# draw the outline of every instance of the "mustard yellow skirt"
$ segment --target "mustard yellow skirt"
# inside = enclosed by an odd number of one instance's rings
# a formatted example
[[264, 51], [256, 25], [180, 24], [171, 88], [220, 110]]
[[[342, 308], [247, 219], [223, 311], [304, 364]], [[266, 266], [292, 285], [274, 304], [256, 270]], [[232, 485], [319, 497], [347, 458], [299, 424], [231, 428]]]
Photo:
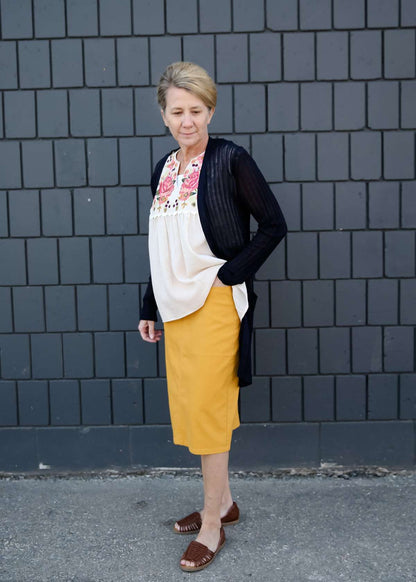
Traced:
[[164, 324], [166, 365], [169, 405], [173, 434], [173, 440], [175, 444], [187, 446], [192, 454], [211, 454], [230, 451], [232, 431], [240, 425], [238, 410], [238, 400], [239, 388], [237, 372], [240, 320], [234, 305], [231, 287], [227, 286], [212, 287], [203, 307], [188, 316]]

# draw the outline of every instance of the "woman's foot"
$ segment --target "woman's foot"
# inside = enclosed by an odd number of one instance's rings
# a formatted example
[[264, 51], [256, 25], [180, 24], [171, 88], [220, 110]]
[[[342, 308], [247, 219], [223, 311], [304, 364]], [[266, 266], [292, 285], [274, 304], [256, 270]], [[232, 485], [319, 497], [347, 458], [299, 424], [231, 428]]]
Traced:
[[[178, 533], [195, 533], [200, 530], [204, 515], [204, 509], [199, 512], [195, 512], [183, 518], [174, 524], [174, 530]], [[239, 511], [237, 505], [232, 501], [223, 502], [220, 511], [220, 517], [221, 519], [225, 517], [230, 513], [229, 520], [223, 522], [223, 525], [228, 525], [227, 521], [231, 524], [239, 522]]]
[[[200, 531], [195, 541], [204, 546], [211, 552], [215, 554], [219, 550], [221, 534], [221, 530], [224, 531], [220, 526], [208, 525], [202, 524]], [[181, 566], [184, 566], [192, 569], [196, 568], [200, 565], [192, 560], [189, 560], [182, 558], [180, 562]], [[191, 542], [190, 546], [191, 545], [195, 542]]]

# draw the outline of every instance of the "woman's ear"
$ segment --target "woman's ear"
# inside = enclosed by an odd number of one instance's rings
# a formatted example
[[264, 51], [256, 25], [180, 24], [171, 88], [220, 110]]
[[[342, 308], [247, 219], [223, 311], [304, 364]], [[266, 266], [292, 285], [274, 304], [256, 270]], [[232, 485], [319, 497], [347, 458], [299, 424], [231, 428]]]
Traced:
[[213, 116], [215, 112], [215, 108], [211, 108], [209, 114], [208, 124], [210, 123]]
[[163, 109], [160, 110], [163, 121], [166, 127], [168, 127], [168, 124], [166, 120], [165, 113]]

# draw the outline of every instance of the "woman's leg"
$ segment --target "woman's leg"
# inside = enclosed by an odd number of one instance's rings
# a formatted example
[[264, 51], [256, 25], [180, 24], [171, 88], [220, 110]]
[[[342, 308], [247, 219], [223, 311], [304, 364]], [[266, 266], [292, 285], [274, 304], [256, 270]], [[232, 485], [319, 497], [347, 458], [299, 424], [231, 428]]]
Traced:
[[[225, 515], [232, 504], [232, 499], [229, 486], [228, 471], [229, 452], [215, 454], [201, 455], [201, 464], [203, 477], [204, 491], [204, 509], [201, 513], [202, 517], [202, 527], [196, 540], [205, 545], [212, 551], [216, 550], [219, 542], [221, 522], [221, 517]], [[181, 563], [188, 566], [193, 566], [193, 562], [182, 560]]]

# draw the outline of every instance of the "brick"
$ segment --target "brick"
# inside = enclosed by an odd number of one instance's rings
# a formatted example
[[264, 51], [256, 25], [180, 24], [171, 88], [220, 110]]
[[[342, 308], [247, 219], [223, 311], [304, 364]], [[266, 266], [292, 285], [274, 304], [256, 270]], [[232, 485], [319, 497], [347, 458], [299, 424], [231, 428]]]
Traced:
[[254, 286], [254, 290], [258, 298], [254, 315], [254, 328], [270, 327], [270, 306], [269, 289], [269, 285], [267, 281], [263, 282], [255, 281]]
[[316, 329], [290, 329], [287, 331], [288, 337], [288, 370], [289, 374], [313, 374], [318, 372], [318, 356], [317, 333]]
[[401, 223], [403, 228], [416, 228], [416, 182], [403, 182], [402, 185], [401, 212]]
[[57, 248], [56, 239], [48, 238], [41, 238], [39, 239], [27, 239], [28, 270], [29, 285], [37, 285], [58, 284]]
[[91, 380], [81, 380], [81, 406], [82, 424], [103, 425], [111, 424], [111, 406], [110, 383], [108, 380], [100, 380], [95, 379]]
[[107, 234], [136, 234], [138, 221], [137, 218], [137, 201], [135, 188], [127, 188], [110, 188], [106, 189], [106, 214]]
[[100, 110], [100, 97], [99, 90], [93, 89], [82, 89], [78, 90], [73, 90], [69, 92], [70, 111], [70, 121], [71, 133], [74, 137], [89, 136], [97, 136], [101, 133]]
[[365, 183], [360, 183], [346, 182], [344, 183], [337, 183], [335, 186], [336, 190], [335, 195], [335, 211], [336, 227], [338, 230], [351, 229], [362, 229], [366, 227], [367, 221], [367, 209]]
[[98, 34], [98, 21], [97, 0], [67, 0], [67, 16], [68, 36], [94, 36]]
[[144, 381], [144, 396], [145, 418], [146, 424], [166, 424], [170, 422], [170, 418], [167, 393], [166, 382], [164, 379], [149, 379]]
[[141, 234], [147, 234], [148, 232], [149, 212], [152, 201], [152, 199], [150, 187], [139, 187], [138, 190], [139, 221], [139, 229]]
[[107, 139], [89, 139], [87, 147], [88, 163], [88, 181], [90, 186], [105, 185], [114, 185], [118, 183], [117, 141], [109, 138]]
[[95, 347], [96, 377], [125, 377], [124, 350], [124, 346], [123, 333], [115, 332], [97, 332], [95, 335]]
[[162, 121], [159, 108], [156, 99], [155, 91], [153, 87], [143, 87], [135, 90], [135, 121], [137, 133], [141, 135], [157, 135], [164, 134], [165, 127]]
[[336, 379], [336, 421], [359, 420], [365, 420], [366, 416], [366, 380], [365, 376], [354, 375], [350, 376], [338, 376]]
[[164, 0], [133, 0], [134, 30], [134, 35], [144, 35], [163, 34], [165, 31], [165, 20]]
[[379, 372], [382, 370], [382, 348], [381, 327], [354, 327], [352, 330], [352, 353], [353, 373]]
[[412, 0], [401, 0], [401, 26], [416, 26], [416, 6]]
[[3, 379], [22, 379], [29, 378], [31, 370], [30, 365], [30, 359], [28, 335], [26, 334], [17, 334], [13, 335], [5, 334], [0, 336], [0, 360]]
[[384, 76], [387, 78], [399, 78], [414, 77], [415, 73], [415, 38], [414, 31], [410, 30], [386, 30], [384, 33]]
[[355, 31], [351, 32], [350, 45], [350, 70], [352, 79], [368, 79], [380, 78], [382, 73], [381, 66], [382, 66], [381, 59], [382, 55], [381, 50], [381, 31]]
[[300, 220], [301, 216], [300, 203], [300, 185], [293, 183], [283, 183], [276, 185], [271, 185], [271, 188], [278, 200], [287, 223], [289, 231], [293, 231], [300, 230]]
[[296, 30], [298, 27], [298, 13], [297, 4], [290, 0], [266, 0], [266, 9], [267, 27], [273, 30]]
[[84, 59], [86, 84], [91, 87], [112, 86], [116, 84], [115, 61], [115, 48], [113, 39], [100, 38], [102, 39], [86, 39], [84, 42]]
[[142, 382], [139, 380], [132, 380], [122, 379], [112, 381], [112, 397], [113, 419], [114, 424], [143, 424], [143, 395]]
[[283, 41], [284, 43], [284, 79], [289, 81], [304, 80], [311, 80], [315, 78], [314, 61], [315, 54], [314, 43], [314, 34], [309, 32], [299, 32], [295, 33], [285, 33]]
[[284, 136], [285, 146], [285, 167], [286, 179], [290, 181], [311, 181], [316, 179], [315, 168], [315, 137], [311, 134], [290, 134]]
[[415, 175], [415, 170], [414, 159], [415, 155], [414, 138], [414, 132], [407, 131], [398, 133], [394, 132], [385, 132], [383, 143], [384, 167], [384, 177], [387, 179], [414, 179]]
[[318, 133], [318, 178], [321, 180], [346, 180], [349, 176], [349, 169], [348, 136], [346, 133], [336, 132], [331, 133]]
[[358, 81], [352, 82], [334, 83], [334, 128], [337, 130], [348, 130], [363, 129], [366, 125], [365, 102], [365, 84]]
[[268, 129], [271, 131], [295, 131], [299, 129], [298, 110], [299, 112], [299, 96], [298, 85], [295, 83], [280, 83], [276, 84], [272, 84], [268, 86]]
[[17, 403], [15, 383], [10, 381], [0, 381], [0, 394], [2, 405], [0, 408], [0, 426], [13, 426], [17, 424]]
[[366, 321], [366, 296], [365, 281], [355, 280], [338, 280], [336, 283], [336, 325], [364, 325]]
[[402, 374], [400, 377], [400, 404], [399, 402], [400, 410], [400, 419], [412, 419], [416, 418], [416, 374]]
[[199, 5], [199, 10], [200, 32], [229, 32], [231, 29], [231, 3], [220, 0], [200, 0]]
[[96, 188], [89, 188], [85, 189], [79, 189], [74, 191], [74, 203], [75, 233], [78, 235], [97, 235], [105, 233], [104, 216], [104, 201], [102, 189]]
[[321, 32], [317, 34], [317, 77], [319, 80], [336, 79], [347, 79], [349, 75], [348, 68], [348, 32]]
[[0, 77], [0, 89], [13, 89], [17, 88], [17, 67], [16, 42], [0, 42], [0, 69], [2, 73]]
[[124, 254], [125, 276], [126, 282], [147, 282], [150, 273], [149, 262], [148, 244], [147, 237], [141, 236], [129, 236], [124, 238]]
[[[157, 376], [157, 362], [156, 355], [157, 353], [155, 345], [142, 340], [139, 334], [136, 332], [126, 332], [126, 348], [127, 370], [127, 377], [152, 377]], [[139, 315], [136, 319], [138, 324]]]
[[416, 81], [411, 81], [407, 80], [401, 82], [401, 120], [400, 125], [402, 128], [406, 128], [413, 129], [416, 125], [416, 111], [414, 107], [414, 103], [416, 99]]
[[288, 253], [288, 277], [291, 279], [313, 279], [317, 278], [317, 238], [315, 233], [289, 233], [286, 238]]
[[57, 189], [55, 190], [43, 190], [41, 193], [41, 210], [42, 232], [44, 236], [68, 236], [72, 235], [72, 218], [71, 195], [70, 190]]
[[332, 27], [331, 20], [332, 17], [331, 0], [300, 0], [300, 28], [304, 30], [323, 29], [328, 29]]
[[236, 86], [234, 91], [235, 101], [235, 128], [237, 132], [249, 133], [253, 132], [262, 133], [266, 131], [265, 92], [265, 88], [257, 83], [252, 85], [240, 85]]
[[76, 327], [75, 316], [75, 303], [74, 288], [71, 286], [52, 286], [45, 288], [46, 322], [47, 330], [52, 332], [59, 331], [75, 331]]
[[233, 27], [235, 31], [252, 31], [263, 30], [265, 26], [264, 4], [263, 0], [232, 0], [233, 10]]
[[334, 290], [332, 281], [305, 281], [303, 284], [303, 298], [304, 320], [304, 327], [327, 325], [333, 325], [334, 313]]
[[368, 0], [367, 9], [367, 27], [372, 28], [395, 27], [399, 24], [398, 20], [399, 12], [399, 0]]
[[2, 36], [3, 39], [12, 38], [31, 38], [33, 34], [32, 27], [32, 5], [31, 0], [21, 0], [17, 2], [14, 0], [1, 0], [0, 8], [1, 12]]
[[64, 375], [67, 378], [89, 378], [94, 376], [92, 335], [89, 333], [66, 333], [62, 335], [63, 341]]
[[351, 133], [351, 176], [353, 180], [377, 180], [381, 178], [381, 136], [380, 132], [371, 132]]
[[132, 31], [131, 12], [131, 4], [130, 0], [100, 0], [99, 4], [100, 28], [100, 34], [103, 36], [107, 36], [130, 35]]
[[11, 192], [9, 196], [10, 236], [39, 236], [40, 232], [39, 196], [38, 191], [26, 190]]
[[403, 325], [409, 324], [412, 325], [416, 324], [416, 281], [411, 279], [404, 279], [400, 281], [400, 301], [399, 305], [400, 309], [400, 323]]
[[248, 68], [247, 45], [247, 35], [243, 34], [225, 34], [217, 37], [217, 82], [243, 82], [248, 81]]
[[29, 286], [13, 287], [13, 308], [15, 332], [41, 332], [45, 330], [44, 319], [44, 313], [43, 294], [42, 287]]
[[369, 280], [368, 285], [368, 324], [384, 325], [388, 324], [393, 325], [398, 323], [398, 295], [397, 280], [380, 279], [382, 280]]
[[398, 82], [390, 81], [373, 81], [368, 83], [368, 127], [374, 129], [394, 129], [399, 127], [399, 86]]
[[0, 240], [0, 263], [2, 267], [0, 270], [0, 285], [26, 285], [26, 269], [24, 240]]
[[47, 425], [49, 422], [49, 413], [47, 381], [27, 381], [25, 382], [18, 382], [18, 394], [19, 424], [22, 426], [32, 426]]
[[28, 188], [35, 188], [50, 187], [54, 185], [53, 166], [52, 141], [41, 140], [43, 141], [26, 141], [22, 142], [23, 174], [24, 187]]
[[255, 340], [256, 360], [256, 375], [279, 375], [287, 373], [286, 372], [285, 332], [281, 330], [262, 329], [264, 330], [256, 330]]
[[334, 28], [341, 28], [351, 29], [357, 28], [364, 28], [365, 24], [365, 0], [357, 0], [352, 4], [347, 0], [334, 0], [334, 4], [333, 8], [334, 12]]
[[282, 136], [274, 134], [264, 134], [262, 135], [256, 135], [252, 136], [253, 152], [253, 157], [267, 181], [282, 181], [283, 177], [283, 147]]
[[0, 287], [0, 333], [5, 333], [13, 331], [12, 318], [12, 311], [11, 290], [10, 288]]
[[137, 330], [137, 318], [139, 311], [139, 298], [138, 285], [109, 285], [109, 315], [110, 329], [115, 331], [132, 330]]
[[395, 375], [368, 375], [368, 419], [375, 420], [386, 420], [398, 418], [398, 377]]
[[404, 231], [400, 232], [385, 232], [385, 270], [388, 277], [415, 277], [415, 246], [414, 233], [410, 231]]
[[90, 266], [89, 243], [87, 238], [62, 238], [59, 242], [59, 267], [61, 278], [61, 283], [65, 284], [70, 283], [90, 283]]
[[253, 382], [251, 386], [244, 387], [244, 388], [240, 393], [240, 422], [266, 422], [270, 421], [270, 382], [269, 378], [253, 378]]
[[21, 88], [46, 88], [51, 86], [50, 69], [49, 44], [47, 40], [37, 40], [35, 41], [19, 41], [18, 45], [19, 63], [19, 76]]
[[167, 64], [166, 59], [166, 55], [169, 55], [169, 62], [181, 61], [181, 41], [179, 37], [169, 36], [165, 36], [163, 37], [152, 37], [150, 40], [150, 51], [151, 73], [151, 81], [153, 85], [157, 85], [163, 72], [166, 68]]
[[353, 277], [381, 277], [383, 274], [383, 244], [381, 232], [355, 232], [352, 234], [353, 240]]
[[0, 188], [21, 188], [20, 160], [20, 156], [19, 143], [8, 141], [0, 143]]
[[82, 285], [77, 288], [77, 306], [78, 328], [81, 331], [105, 331], [108, 325], [107, 300], [107, 293], [105, 285]]
[[187, 33], [194, 33], [198, 31], [197, 12], [197, 3], [193, 2], [193, 0], [166, 0], [166, 26], [168, 34]]
[[35, 36], [38, 38], [42, 38], [65, 37], [65, 7], [64, 0], [34, 0], [34, 14]]
[[329, 327], [319, 329], [319, 342], [320, 348], [319, 352], [320, 364], [320, 372], [324, 374], [331, 373], [349, 373], [351, 368], [350, 341], [350, 333], [348, 328], [341, 328]]
[[319, 238], [319, 260], [320, 276], [323, 278], [332, 278], [337, 279], [350, 277], [351, 271], [350, 238], [349, 233], [339, 232], [330, 232], [328, 233], [320, 233]]
[[36, 133], [35, 104], [34, 91], [8, 91], [4, 93], [4, 112], [5, 118], [4, 123], [5, 133], [6, 137], [10, 138], [35, 137]]
[[32, 376], [35, 378], [47, 379], [48, 378], [57, 378], [62, 377], [62, 343], [60, 334], [50, 333], [45, 334], [41, 333], [32, 334], [31, 340], [32, 362]]
[[123, 277], [122, 266], [122, 258], [121, 237], [112, 236], [113, 237], [92, 238], [93, 275], [95, 283], [115, 283], [122, 282]]
[[318, 82], [306, 83], [301, 84], [301, 126], [302, 130], [330, 130], [332, 127], [332, 89], [330, 83]]
[[401, 372], [410, 372], [414, 371], [414, 331], [412, 327], [384, 327], [384, 365], [385, 371], [390, 372], [394, 371]]
[[282, 377], [272, 379], [272, 420], [275, 422], [294, 422], [302, 420], [302, 385], [300, 377]]
[[369, 222], [370, 228], [399, 228], [399, 200], [400, 196], [399, 189], [399, 184], [390, 182], [382, 182], [378, 183], [369, 183], [370, 190], [369, 195], [369, 212], [370, 218]]
[[215, 79], [215, 56], [214, 35], [190, 35], [183, 37], [183, 50], [184, 60], [192, 61], [195, 60], [195, 55], [198, 55], [198, 64], [207, 70], [210, 75]]
[[300, 282], [292, 281], [271, 282], [271, 297], [272, 319], [272, 327], [280, 328], [293, 327], [301, 327], [301, 286]]
[[150, 142], [149, 138], [136, 137], [132, 138], [122, 138], [119, 140], [120, 156], [120, 182], [124, 185], [128, 185], [149, 184], [151, 175], [150, 152]]
[[[117, 41], [117, 62], [118, 84], [122, 86], [126, 85], [130, 86], [145, 85], [149, 83], [149, 66], [148, 43], [146, 38], [119, 38]], [[153, 88], [153, 93], [155, 92]]]
[[217, 88], [217, 92], [218, 98], [214, 116], [210, 123], [209, 130], [210, 134], [220, 133], [231, 133], [233, 130], [233, 93], [232, 86], [224, 85], [219, 85]]
[[7, 195], [5, 191], [0, 191], [0, 237], [8, 237], [8, 226], [7, 205]]
[[55, 142], [55, 155], [56, 181], [58, 186], [67, 187], [71, 187], [82, 186], [86, 184], [85, 146], [82, 140], [74, 139], [68, 139], [66, 140], [60, 140]]
[[38, 92], [37, 99], [38, 133], [40, 137], [63, 137], [68, 135], [67, 97], [66, 91], [60, 90], [54, 90], [52, 91], [46, 91]]
[[52, 78], [54, 87], [72, 87], [83, 86], [84, 82], [83, 76], [82, 53], [82, 45], [80, 39], [53, 40], [51, 44], [52, 50]]
[[80, 398], [78, 382], [74, 380], [56, 380], [50, 382], [49, 390], [50, 402], [51, 425], [80, 425]]
[[333, 185], [329, 184], [313, 183], [309, 184], [305, 183], [302, 189], [302, 225], [304, 230], [328, 230], [333, 228], [334, 204]]
[[133, 104], [133, 98], [132, 89], [102, 89], [102, 96], [103, 133], [105, 136], [130, 135], [134, 135]]
[[333, 377], [312, 376], [306, 376], [304, 379], [304, 417], [306, 421], [321, 421], [334, 419], [334, 381]]

